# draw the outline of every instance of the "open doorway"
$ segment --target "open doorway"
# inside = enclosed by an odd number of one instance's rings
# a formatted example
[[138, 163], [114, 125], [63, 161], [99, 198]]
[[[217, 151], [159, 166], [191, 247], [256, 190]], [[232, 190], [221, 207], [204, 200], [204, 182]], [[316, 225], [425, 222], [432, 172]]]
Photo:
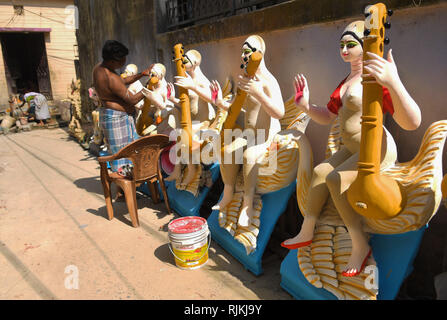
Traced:
[[33, 91], [41, 93], [46, 96], [47, 100], [52, 100], [52, 94], [51, 83], [46, 50], [44, 33], [0, 33], [0, 37], [3, 53], [8, 90], [10, 94], [21, 94], [27, 91]]

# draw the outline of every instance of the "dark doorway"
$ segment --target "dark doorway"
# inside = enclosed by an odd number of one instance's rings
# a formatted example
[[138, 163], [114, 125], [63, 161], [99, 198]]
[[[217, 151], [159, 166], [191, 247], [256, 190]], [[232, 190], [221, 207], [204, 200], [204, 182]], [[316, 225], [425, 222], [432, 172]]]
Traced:
[[45, 42], [44, 33], [1, 33], [0, 36], [4, 60], [9, 94], [16, 94], [23, 93], [28, 90], [42, 93], [47, 99], [52, 100], [52, 92]]

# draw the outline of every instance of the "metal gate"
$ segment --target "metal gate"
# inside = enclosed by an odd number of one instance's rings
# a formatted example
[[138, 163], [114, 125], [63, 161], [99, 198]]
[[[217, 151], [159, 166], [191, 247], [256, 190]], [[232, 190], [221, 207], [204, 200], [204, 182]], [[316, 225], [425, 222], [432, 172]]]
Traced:
[[198, 22], [202, 22], [212, 18], [219, 18], [256, 10], [283, 2], [288, 0], [212, 0], [166, 0], [167, 27], [169, 31], [192, 25]]

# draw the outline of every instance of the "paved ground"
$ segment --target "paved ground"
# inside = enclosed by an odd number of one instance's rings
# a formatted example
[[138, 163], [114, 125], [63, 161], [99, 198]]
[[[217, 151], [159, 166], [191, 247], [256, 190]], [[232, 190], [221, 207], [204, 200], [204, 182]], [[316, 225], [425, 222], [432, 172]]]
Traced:
[[[51, 130], [39, 130], [0, 137], [0, 299], [127, 299], [200, 300], [291, 299], [290, 295], [280, 288], [280, 271], [281, 258], [271, 254], [264, 261], [265, 274], [257, 278], [244, 269], [240, 263], [216, 244], [212, 245], [209, 263], [202, 269], [194, 271], [182, 271], [176, 267], [168, 247], [167, 224], [177, 216], [166, 214], [163, 203], [155, 206], [149, 198], [143, 196], [138, 200], [141, 229], [132, 229], [125, 203], [116, 203], [114, 207], [116, 219], [108, 222], [97, 162], [61, 129]], [[67, 277], [75, 275], [67, 266], [76, 266], [79, 272], [79, 290], [66, 290]]]

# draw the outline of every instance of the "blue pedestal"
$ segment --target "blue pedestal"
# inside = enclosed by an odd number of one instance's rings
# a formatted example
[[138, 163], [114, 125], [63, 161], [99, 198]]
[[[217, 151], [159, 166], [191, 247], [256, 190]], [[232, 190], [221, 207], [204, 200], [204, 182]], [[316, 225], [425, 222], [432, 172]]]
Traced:
[[234, 239], [228, 231], [220, 227], [218, 219], [219, 215], [219, 211], [214, 211], [208, 219], [208, 223], [213, 239], [228, 252], [243, 264], [245, 268], [257, 276], [263, 274], [262, 263], [262, 258], [266, 247], [279, 217], [283, 214], [287, 207], [290, 197], [296, 189], [296, 181], [289, 186], [278, 191], [268, 194], [262, 196], [263, 208], [260, 217], [260, 228], [257, 243], [257, 249], [251, 255], [247, 256], [246, 249], [241, 243]]
[[[200, 216], [200, 209], [210, 190], [211, 189], [207, 187], [203, 187], [199, 192], [198, 196], [194, 197], [190, 192], [177, 190], [174, 182], [166, 183], [170, 207], [182, 217], [195, 216]], [[210, 169], [212, 177], [213, 183], [217, 181], [220, 175], [220, 167], [218, 163], [214, 163]]]
[[[413, 269], [413, 263], [419, 249], [426, 227], [420, 230], [398, 235], [372, 235], [371, 240], [371, 245], [373, 249], [373, 253], [379, 269], [379, 300], [394, 300], [397, 296], [401, 286], [406, 277], [410, 275]], [[318, 289], [311, 285], [302, 274], [298, 264], [297, 254], [297, 250], [292, 250], [282, 263], [281, 268], [281, 275], [282, 277], [281, 286], [296, 299], [301, 300], [336, 300], [336, 297], [324, 289]]]

